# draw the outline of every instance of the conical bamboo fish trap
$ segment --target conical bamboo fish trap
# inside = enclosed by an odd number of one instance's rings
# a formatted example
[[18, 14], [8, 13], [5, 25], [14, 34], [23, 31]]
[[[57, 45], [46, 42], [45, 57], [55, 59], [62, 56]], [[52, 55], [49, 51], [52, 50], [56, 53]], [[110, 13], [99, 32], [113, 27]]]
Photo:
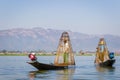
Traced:
[[58, 47], [56, 54], [55, 60], [54, 63], [56, 65], [64, 66], [69, 65], [75, 65], [74, 55], [73, 52], [72, 47], [69, 36], [68, 32], [63, 32], [60, 39]]
[[103, 62], [109, 59], [109, 55], [108, 57], [109, 53], [105, 40], [103, 39], [105, 38], [101, 38], [98, 44], [97, 51], [96, 52], [96, 56], [95, 63], [98, 63]]

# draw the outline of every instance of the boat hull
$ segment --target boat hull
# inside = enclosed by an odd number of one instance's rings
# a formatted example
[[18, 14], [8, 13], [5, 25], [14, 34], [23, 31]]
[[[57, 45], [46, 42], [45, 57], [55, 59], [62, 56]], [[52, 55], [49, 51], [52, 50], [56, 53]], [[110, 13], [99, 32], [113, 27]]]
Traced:
[[40, 63], [37, 61], [33, 62], [27, 62], [28, 64], [32, 64], [31, 65], [39, 70], [51, 70], [64, 69], [69, 67], [67, 66], [57, 66], [53, 64], [48, 64]]
[[104, 67], [108, 67], [111, 66], [109, 67], [113, 66], [114, 62], [115, 64], [115, 59], [111, 59], [104, 62], [100, 63], [99, 64], [99, 65]]

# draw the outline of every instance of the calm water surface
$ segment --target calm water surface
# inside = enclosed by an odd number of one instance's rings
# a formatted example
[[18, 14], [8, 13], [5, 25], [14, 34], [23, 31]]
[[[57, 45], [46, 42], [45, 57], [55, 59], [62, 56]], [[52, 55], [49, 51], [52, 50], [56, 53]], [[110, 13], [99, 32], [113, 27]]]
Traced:
[[[116, 62], [112, 68], [106, 68], [96, 67], [93, 62], [94, 62], [94, 56], [76, 56], [75, 58], [76, 64], [75, 68], [73, 68], [62, 70], [56, 70], [40, 71], [36, 71], [38, 70], [25, 62], [29, 61], [29, 60], [27, 56], [0, 56], [0, 80], [120, 80], [120, 57], [114, 57], [116, 58]], [[54, 61], [54, 56], [38, 56], [38, 61], [45, 63], [53, 63]]]

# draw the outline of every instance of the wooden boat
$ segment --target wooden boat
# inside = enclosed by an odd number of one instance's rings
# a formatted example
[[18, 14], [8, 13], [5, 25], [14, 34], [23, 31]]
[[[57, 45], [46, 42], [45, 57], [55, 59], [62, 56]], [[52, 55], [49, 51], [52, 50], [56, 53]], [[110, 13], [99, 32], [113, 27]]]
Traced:
[[60, 69], [64, 69], [68, 67], [69, 66], [62, 65], [64, 66], [59, 66], [52, 64], [47, 64], [41, 63], [37, 61], [33, 62], [26, 62], [30, 64], [39, 70], [51, 70]]
[[104, 67], [108, 66], [112, 66], [115, 62], [115, 59], [108, 59], [110, 60], [106, 60], [105, 62], [99, 64], [99, 65]]
[[114, 54], [113, 52], [111, 53], [110, 54], [107, 48], [106, 43], [104, 39], [105, 38], [101, 38], [98, 45], [96, 53], [95, 64], [106, 67], [111, 66], [115, 63]]
[[48, 70], [59, 69], [63, 69], [67, 68], [72, 65], [75, 65], [74, 55], [72, 49], [71, 42], [70, 44], [70, 39], [68, 33], [69, 32], [63, 32], [59, 42], [58, 48], [56, 54], [56, 56], [53, 64], [49, 64], [41, 63], [37, 61], [28, 62], [26, 62], [30, 64], [39, 70]]

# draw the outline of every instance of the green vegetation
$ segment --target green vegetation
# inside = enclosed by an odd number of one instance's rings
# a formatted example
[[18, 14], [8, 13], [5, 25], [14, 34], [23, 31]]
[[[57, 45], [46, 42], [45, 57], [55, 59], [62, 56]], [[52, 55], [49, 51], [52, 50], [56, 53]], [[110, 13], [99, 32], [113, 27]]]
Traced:
[[27, 56], [27, 54], [14, 54], [16, 53], [12, 54], [11, 53], [7, 54], [0, 54], [0, 56]]
[[[0, 56], [28, 56], [28, 54], [22, 53], [18, 53], [20, 54], [16, 53], [5, 53], [7, 54], [0, 53]], [[55, 54], [49, 54], [45, 53], [47, 54], [36, 54], [36, 56], [55, 56]], [[85, 54], [81, 55], [79, 54], [74, 55], [77, 56], [92, 56], [92, 54]]]
[[115, 54], [115, 56], [120, 56], [120, 54]]
[[83, 55], [79, 54], [76, 54], [76, 56], [93, 56], [93, 54], [81, 54]]
[[[22, 53], [18, 53], [20, 54], [16, 53], [4, 53], [6, 54], [0, 53], [0, 56], [28, 56], [28, 54]], [[36, 56], [54, 56], [54, 54], [36, 54]]]
[[[28, 56], [29, 53], [0, 53], [0, 56]], [[49, 53], [36, 53], [36, 56], [55, 56], [55, 54]], [[94, 53], [90, 53], [80, 54], [76, 53], [75, 56], [92, 56], [96, 54]], [[115, 53], [115, 56], [120, 56], [120, 54], [119, 53]]]

